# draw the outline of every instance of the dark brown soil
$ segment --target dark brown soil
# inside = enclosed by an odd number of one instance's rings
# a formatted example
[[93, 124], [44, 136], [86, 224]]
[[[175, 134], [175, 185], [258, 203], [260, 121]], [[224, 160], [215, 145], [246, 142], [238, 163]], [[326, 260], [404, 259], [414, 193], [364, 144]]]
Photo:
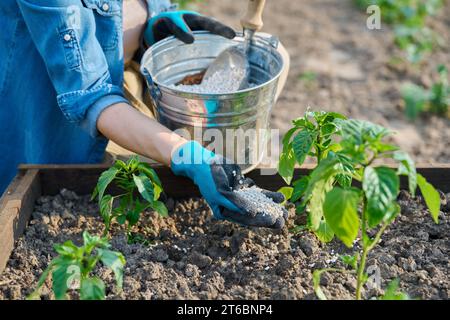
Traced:
[[200, 85], [206, 72], [206, 70], [199, 73], [191, 75], [186, 76], [185, 78], [178, 83], [176, 84], [179, 85]]
[[[114, 226], [111, 243], [114, 249], [122, 251], [127, 260], [124, 279], [124, 292], [116, 293], [111, 272], [99, 267], [96, 272], [107, 284], [108, 299], [315, 299], [312, 284], [312, 271], [326, 267], [342, 267], [339, 255], [351, 252], [337, 241], [324, 245], [308, 232], [292, 235], [286, 229], [279, 231], [248, 229], [226, 222], [220, 222], [213, 220], [209, 209], [203, 200], [190, 199], [179, 201], [168, 199], [167, 205], [171, 213], [169, 218], [163, 219], [152, 213], [145, 214], [139, 231], [147, 236], [153, 243], [149, 246], [138, 244], [128, 245], [122, 231]], [[420, 200], [412, 200], [404, 193], [401, 198], [402, 214], [386, 233], [382, 241], [369, 257], [368, 267], [373, 279], [380, 279], [379, 283], [364, 291], [365, 298], [372, 298], [381, 294], [389, 281], [395, 278], [401, 279], [401, 288], [413, 297], [423, 299], [448, 299], [450, 294], [449, 260], [450, 248], [450, 220], [448, 205], [443, 201], [440, 225], [435, 225]], [[89, 196], [80, 197], [64, 189], [58, 197], [40, 197], [24, 237], [19, 239], [6, 269], [0, 277], [0, 299], [23, 299], [33, 290], [41, 273], [55, 255], [53, 245], [70, 239], [80, 244], [82, 230], [100, 235], [102, 226], [96, 204], [89, 202]], [[325, 293], [332, 299], [351, 299], [355, 288], [355, 277], [336, 274], [326, 274], [322, 281]], [[44, 300], [52, 298], [48, 280], [42, 291]], [[291, 209], [290, 227], [294, 219], [299, 219]]]
[[[279, 37], [291, 55], [291, 66], [288, 81], [272, 114], [272, 127], [280, 129], [282, 135], [290, 128], [292, 119], [302, 116], [307, 108], [340, 112], [352, 118], [369, 120], [396, 131], [395, 141], [404, 150], [410, 153], [417, 162], [430, 163], [450, 163], [450, 148], [446, 147], [444, 142], [450, 141], [450, 120], [437, 116], [425, 116], [413, 123], [405, 119], [400, 91], [404, 83], [411, 82], [428, 87], [436, 80], [436, 69], [439, 64], [445, 64], [450, 70], [450, 0], [446, 2], [439, 15], [430, 19], [430, 27], [443, 38], [442, 44], [417, 67], [406, 64], [393, 63], [393, 57], [401, 56], [402, 52], [393, 44], [394, 33], [389, 25], [382, 23], [382, 30], [368, 30], [366, 26], [367, 14], [356, 6], [353, 0], [277, 0], [267, 2], [264, 14], [264, 26], [263, 31]], [[237, 30], [242, 29], [239, 22], [245, 11], [247, 5], [247, 1], [215, 0], [199, 1], [198, 9], [201, 13], [212, 16], [232, 26]], [[302, 76], [306, 74], [314, 77]]]

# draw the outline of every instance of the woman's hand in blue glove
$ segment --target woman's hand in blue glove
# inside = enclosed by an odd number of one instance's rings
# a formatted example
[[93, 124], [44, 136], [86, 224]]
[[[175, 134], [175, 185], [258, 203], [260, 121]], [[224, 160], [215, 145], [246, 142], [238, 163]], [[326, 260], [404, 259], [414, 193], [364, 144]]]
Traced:
[[[191, 179], [199, 187], [200, 191], [211, 208], [215, 217], [221, 220], [227, 220], [247, 226], [281, 229], [285, 224], [288, 215], [285, 209], [281, 208], [283, 213], [280, 217], [269, 212], [260, 212], [255, 204], [242, 197], [234, 191], [244, 187], [249, 187], [255, 184], [251, 180], [243, 177], [239, 166], [225, 163], [225, 159], [202, 147], [198, 142], [190, 141], [178, 148], [174, 153], [172, 157], [171, 167], [173, 172], [177, 175], [185, 176]], [[262, 193], [274, 201], [275, 206], [284, 201], [284, 196], [279, 193], [262, 190]]]
[[151, 45], [169, 36], [174, 36], [185, 43], [190, 44], [194, 42], [194, 38], [191, 31], [205, 30], [232, 40], [236, 35], [235, 31], [231, 28], [211, 18], [203, 16], [193, 11], [170, 11], [168, 12], [164, 12], [157, 15], [149, 20], [145, 31], [144, 38], [147, 45]]

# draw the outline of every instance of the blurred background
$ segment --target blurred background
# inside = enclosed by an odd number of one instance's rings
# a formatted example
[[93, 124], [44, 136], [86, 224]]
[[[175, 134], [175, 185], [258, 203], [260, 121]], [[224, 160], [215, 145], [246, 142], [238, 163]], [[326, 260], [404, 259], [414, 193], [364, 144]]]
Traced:
[[[272, 114], [272, 128], [280, 128], [282, 135], [289, 129], [292, 120], [303, 115], [306, 109], [336, 111], [353, 118], [365, 119], [387, 127], [395, 131], [394, 141], [421, 163], [450, 163], [450, 129], [449, 110], [450, 92], [446, 70], [450, 68], [450, 2], [441, 0], [303, 0], [299, 1], [285, 0], [267, 0], [263, 31], [279, 37], [291, 55], [291, 66], [288, 82]], [[197, 10], [203, 14], [212, 16], [240, 30], [240, 19], [246, 9], [247, 1], [217, 0], [179, 1], [182, 6]], [[370, 15], [366, 11], [370, 4], [377, 4], [381, 10], [381, 30], [370, 30], [366, 25]]]

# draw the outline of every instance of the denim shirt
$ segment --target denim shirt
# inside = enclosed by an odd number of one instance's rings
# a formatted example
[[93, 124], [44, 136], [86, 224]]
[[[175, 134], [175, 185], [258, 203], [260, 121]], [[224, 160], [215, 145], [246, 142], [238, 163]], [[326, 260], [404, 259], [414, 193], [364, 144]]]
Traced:
[[[122, 0], [3, 0], [0, 9], [0, 122], [1, 126], [0, 145], [0, 196], [16, 173], [18, 164], [23, 163], [44, 164], [95, 163], [102, 162], [107, 140], [97, 132], [96, 123], [101, 112], [110, 105], [121, 102], [127, 102], [122, 93], [123, 77], [123, 55]], [[151, 16], [169, 7], [171, 3], [167, 0], [150, 0], [148, 3]]]

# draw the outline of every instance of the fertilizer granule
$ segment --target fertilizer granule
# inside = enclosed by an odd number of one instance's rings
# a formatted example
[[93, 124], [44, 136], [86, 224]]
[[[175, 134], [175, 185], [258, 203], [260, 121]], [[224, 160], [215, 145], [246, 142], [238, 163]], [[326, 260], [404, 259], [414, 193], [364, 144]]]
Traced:
[[229, 72], [223, 71], [218, 71], [212, 74], [208, 79], [204, 79], [201, 84], [195, 85], [184, 85], [186, 84], [172, 85], [171, 87], [179, 90], [192, 93], [205, 94], [220, 94], [236, 92], [240, 90], [240, 83], [244, 76], [245, 70], [238, 68], [231, 68]]
[[264, 215], [267, 214], [277, 217], [283, 217], [284, 214], [282, 206], [279, 204], [274, 202], [273, 200], [262, 193], [260, 188], [253, 186], [253, 187], [236, 190], [234, 192], [245, 199], [251, 202], [255, 211]]

